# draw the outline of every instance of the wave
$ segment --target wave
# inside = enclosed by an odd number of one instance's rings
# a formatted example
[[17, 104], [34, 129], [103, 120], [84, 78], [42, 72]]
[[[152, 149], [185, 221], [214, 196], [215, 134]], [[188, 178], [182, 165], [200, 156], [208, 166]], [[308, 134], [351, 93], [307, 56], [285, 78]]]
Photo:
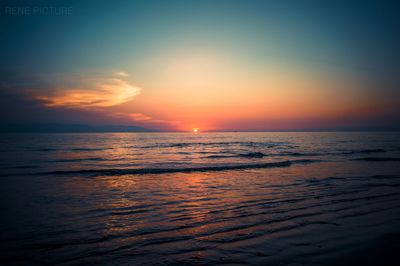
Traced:
[[277, 155], [283, 156], [287, 156], [300, 157], [313, 156], [330, 155], [332, 154], [328, 153], [309, 153], [305, 152], [307, 153], [295, 152], [284, 152]]
[[371, 149], [357, 150], [353, 150], [341, 152], [303, 152], [286, 152], [279, 154], [281, 155], [297, 157], [310, 156], [316, 156], [335, 155], [350, 155], [363, 154], [382, 153], [387, 152], [387, 150], [379, 148], [380, 149]]
[[265, 154], [260, 152], [250, 152], [248, 153], [239, 154], [231, 155], [213, 155], [203, 157], [205, 158], [233, 158], [237, 157], [252, 158], [262, 158], [268, 155]]
[[400, 161], [400, 158], [394, 157], [363, 157], [361, 158], [357, 158], [352, 160], [363, 161], [367, 161], [384, 162], [389, 162]]
[[95, 157], [91, 158], [81, 158], [61, 159], [49, 160], [45, 162], [52, 163], [61, 163], [74, 162], [91, 161], [101, 161], [105, 160], [105, 159], [98, 157]]
[[206, 156], [202, 158], [210, 158], [214, 159], [225, 158], [233, 158], [240, 157], [240, 155], [208, 155], [210, 156]]
[[[106, 150], [103, 148], [69, 148], [65, 149], [61, 147], [57, 147], [59, 148], [27, 148], [27, 150], [35, 152], [45, 152], [62, 151], [71, 151], [76, 152], [93, 151], [99, 151]], [[108, 149], [110, 149], [109, 147]]]
[[69, 170], [54, 171], [41, 173], [37, 173], [34, 175], [69, 175], [73, 174], [84, 175], [120, 175], [137, 174], [141, 175], [146, 174], [177, 173], [219, 171], [252, 169], [263, 168], [288, 167], [294, 164], [304, 164], [316, 162], [320, 162], [320, 160], [294, 160], [292, 161], [286, 161], [265, 163], [253, 164], [220, 165], [206, 166], [193, 167], [181, 168], [145, 168], [123, 169], [117, 169], [113, 168], [107, 169], [92, 169], [74, 170], [68, 171]]
[[[98, 151], [107, 150], [104, 148], [71, 148], [67, 150], [71, 151]], [[108, 149], [110, 149], [109, 147]]]
[[388, 152], [384, 149], [367, 149], [363, 150], [353, 151], [348, 151], [341, 153], [345, 155], [358, 154], [366, 154], [375, 153], [379, 153]]
[[267, 156], [266, 154], [259, 152], [251, 152], [244, 154], [240, 154], [241, 157], [254, 158], [261, 158]]
[[287, 142], [263, 142], [241, 141], [232, 141], [230, 142], [193, 142], [171, 143], [159, 143], [152, 145], [142, 146], [139, 147], [141, 148], [171, 148], [178, 147], [178, 148], [182, 147], [203, 146], [230, 146], [235, 145], [239, 146], [256, 147], [262, 147], [271, 148], [279, 146], [287, 146], [294, 147], [294, 145], [290, 144]]
[[40, 166], [36, 165], [17, 165], [15, 166], [1, 166], [0, 169], [31, 169], [40, 168]]
[[46, 152], [57, 151], [57, 149], [55, 148], [28, 148], [27, 150], [35, 152]]

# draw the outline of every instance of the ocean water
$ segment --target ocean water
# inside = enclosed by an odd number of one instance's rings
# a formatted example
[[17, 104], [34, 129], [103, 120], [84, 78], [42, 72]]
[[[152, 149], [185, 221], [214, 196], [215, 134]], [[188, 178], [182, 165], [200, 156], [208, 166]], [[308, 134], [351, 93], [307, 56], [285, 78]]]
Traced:
[[0, 140], [0, 210], [1, 264], [40, 265], [53, 264], [78, 265], [96, 264], [119, 265], [327, 265], [370, 246], [385, 237], [399, 233], [400, 217], [400, 133], [239, 133], [168, 133], [2, 134]]

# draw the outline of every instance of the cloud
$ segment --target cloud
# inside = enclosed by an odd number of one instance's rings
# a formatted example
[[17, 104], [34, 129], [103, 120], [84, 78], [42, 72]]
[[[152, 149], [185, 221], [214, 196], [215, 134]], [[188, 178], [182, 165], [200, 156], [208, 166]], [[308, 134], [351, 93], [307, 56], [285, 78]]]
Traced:
[[123, 71], [118, 71], [120, 72], [114, 72], [114, 76], [123, 77], [128, 77], [129, 75], [129, 74]]
[[152, 120], [152, 117], [139, 113], [133, 113], [129, 114], [129, 117], [135, 121], [147, 121]]
[[9, 71], [0, 73], [0, 121], [10, 123], [18, 122], [61, 123], [85, 123], [139, 125], [151, 128], [170, 129], [179, 125], [180, 121], [164, 120], [136, 109], [132, 110], [136, 106], [130, 105], [117, 106], [133, 99], [140, 93], [141, 89], [131, 84], [130, 79], [116, 76], [115, 73], [102, 73], [82, 74], [32, 73]]
[[110, 117], [120, 119], [127, 119], [134, 122], [139, 123], [143, 125], [147, 125], [156, 124], [160, 125], [161, 124], [165, 125], [174, 126], [181, 124], [181, 121], [173, 120], [158, 119], [148, 115], [141, 113], [134, 113], [116, 112], [112, 112], [107, 115]]
[[94, 78], [70, 76], [59, 79], [52, 80], [52, 86], [40, 91], [36, 90], [33, 93], [33, 98], [40, 101], [45, 105], [49, 107], [61, 107], [83, 109], [109, 107], [121, 104], [131, 100], [141, 92], [141, 89], [132, 85], [127, 81], [121, 78], [107, 77], [94, 77]]
[[128, 114], [128, 117], [134, 121], [139, 122], [154, 123], [165, 124], [176, 125], [181, 123], [178, 121], [167, 120], [161, 119], [156, 119], [150, 116], [140, 113], [132, 113]]

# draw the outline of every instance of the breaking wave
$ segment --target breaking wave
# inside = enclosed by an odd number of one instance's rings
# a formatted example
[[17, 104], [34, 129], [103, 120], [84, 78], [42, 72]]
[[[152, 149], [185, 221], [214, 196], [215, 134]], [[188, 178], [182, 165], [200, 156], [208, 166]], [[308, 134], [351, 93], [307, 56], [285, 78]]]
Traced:
[[103, 175], [122, 175], [137, 174], [141, 175], [146, 174], [174, 173], [199, 172], [237, 170], [264, 168], [288, 167], [294, 164], [304, 164], [318, 162], [321, 160], [286, 160], [288, 161], [273, 162], [253, 164], [244, 164], [222, 165], [201, 166], [197, 167], [175, 168], [144, 168], [122, 169], [106, 168], [108, 169], [94, 169], [72, 170], [54, 171], [42, 173], [36, 173], [42, 175], [71, 175], [75, 174], [82, 175], [96, 175], [94, 176]]

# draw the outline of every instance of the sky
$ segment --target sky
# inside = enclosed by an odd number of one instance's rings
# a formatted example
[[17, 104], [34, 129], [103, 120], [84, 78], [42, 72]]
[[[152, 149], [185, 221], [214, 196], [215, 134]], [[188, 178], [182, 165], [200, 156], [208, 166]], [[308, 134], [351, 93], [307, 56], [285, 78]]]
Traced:
[[1, 1], [0, 17], [0, 123], [65, 123], [103, 125], [132, 125], [165, 131], [190, 131], [195, 128], [205, 131], [350, 130], [400, 130], [400, 54], [400, 19], [396, 12], [399, 7], [395, 1], [321, 1], [189, 0], [139, 1]]

